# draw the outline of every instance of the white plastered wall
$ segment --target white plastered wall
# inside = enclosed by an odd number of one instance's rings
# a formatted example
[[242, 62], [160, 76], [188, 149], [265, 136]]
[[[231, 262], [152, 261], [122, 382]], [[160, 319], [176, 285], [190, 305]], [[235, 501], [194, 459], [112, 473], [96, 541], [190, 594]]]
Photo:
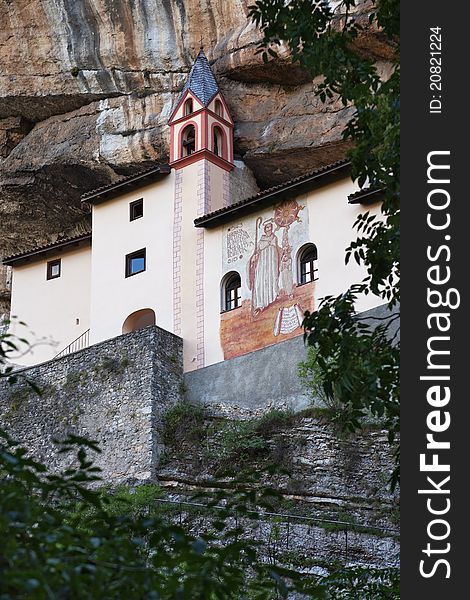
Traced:
[[[353, 258], [345, 265], [345, 251], [349, 244], [358, 237], [353, 225], [358, 215], [367, 212], [376, 215], [381, 215], [381, 202], [366, 206], [359, 204], [348, 204], [347, 196], [359, 190], [348, 178], [338, 182], [324, 187], [296, 199], [301, 204], [307, 203], [309, 210], [309, 219], [310, 241], [317, 245], [318, 257], [318, 278], [315, 291], [316, 303], [327, 295], [337, 295], [345, 291], [351, 284], [361, 282], [366, 275], [365, 269], [357, 264]], [[372, 294], [358, 298], [356, 309], [358, 313], [384, 303], [382, 299]]]
[[[13, 268], [13, 274], [11, 308], [12, 319], [11, 332], [27, 339], [32, 348], [20, 357], [12, 355], [11, 360], [17, 364], [27, 366], [46, 361], [52, 358], [89, 328], [90, 300], [91, 247], [88, 245], [81, 248], [59, 252], [53, 256]], [[61, 274], [58, 278], [46, 280], [47, 261], [61, 258]], [[20, 325], [19, 321], [23, 321], [27, 326]]]
[[[318, 248], [318, 278], [315, 289], [315, 303], [317, 307], [321, 298], [327, 295], [337, 295], [346, 290], [351, 284], [360, 282], [366, 274], [364, 269], [352, 260], [345, 266], [345, 248], [358, 236], [352, 226], [358, 214], [368, 211], [372, 214], [380, 215], [380, 202], [367, 206], [356, 204], [348, 204], [347, 196], [358, 189], [348, 178], [296, 197], [297, 202], [308, 207], [309, 219], [309, 242], [313, 242]], [[223, 353], [220, 341], [221, 281], [225, 273], [222, 269], [222, 247], [225, 224], [213, 229], [206, 229], [204, 235], [204, 302], [205, 366], [223, 361]], [[382, 299], [372, 295], [360, 297], [356, 307], [357, 311], [363, 311], [383, 303]], [[242, 282], [242, 295], [247, 293], [247, 287], [243, 279], [247, 277], [245, 272], [241, 272]], [[242, 218], [245, 221], [250, 219], [255, 220], [259, 213], [255, 212]], [[295, 247], [292, 254], [295, 259], [299, 248]]]
[[[148, 307], [156, 312], [156, 325], [173, 332], [173, 225], [174, 203], [174, 171], [161, 180], [93, 207], [92, 290], [91, 294], [90, 341], [95, 343], [121, 334], [124, 321], [131, 313]], [[130, 253], [146, 248], [146, 271], [125, 278], [125, 257]], [[128, 204], [143, 197], [143, 217], [130, 221]]]
[[223, 275], [222, 268], [222, 237], [223, 227], [218, 227], [214, 229], [206, 229], [204, 233], [204, 313], [205, 317], [204, 330], [205, 356], [205, 366], [223, 361], [224, 359], [220, 338], [221, 289], [220, 286]]

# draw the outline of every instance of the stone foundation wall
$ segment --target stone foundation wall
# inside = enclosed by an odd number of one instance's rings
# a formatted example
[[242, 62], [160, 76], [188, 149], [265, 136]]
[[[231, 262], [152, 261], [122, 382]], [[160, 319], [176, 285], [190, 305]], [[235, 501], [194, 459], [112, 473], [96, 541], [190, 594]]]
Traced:
[[[0, 379], [0, 424], [16, 439], [30, 449], [35, 456], [57, 470], [67, 467], [72, 459], [71, 455], [58, 454], [54, 439], [64, 439], [70, 434], [88, 437], [101, 443], [102, 453], [96, 456], [96, 464], [103, 469], [102, 475], [105, 481], [116, 483], [135, 480], [144, 481], [154, 477], [161, 449], [157, 424], [166, 408], [180, 398], [182, 375], [182, 339], [156, 327], [147, 328], [115, 338], [61, 358], [18, 372], [18, 381], [13, 386]], [[42, 390], [39, 396], [29, 385], [29, 380]]]
[[[330, 421], [328, 417], [312, 409], [288, 416], [267, 431], [259, 430], [249, 438], [244, 429], [239, 427], [240, 420], [208, 417], [201, 429], [202, 433], [199, 439], [180, 440], [171, 447], [167, 447], [158, 470], [158, 479], [161, 485], [189, 494], [195, 489], [203, 490], [212, 488], [215, 474], [224, 477], [227, 471], [237, 475], [242, 472], [263, 474], [261, 478], [263, 484], [278, 491], [286, 501], [303, 506], [302, 515], [318, 518], [340, 520], [346, 515], [355, 523], [390, 529], [398, 529], [398, 492], [391, 493], [389, 479], [394, 467], [393, 451], [387, 440], [387, 432], [376, 426], [354, 434], [341, 433]], [[244, 419], [245, 424], [257, 422]], [[266, 469], [273, 465], [274, 470]], [[238, 442], [234, 438], [234, 431]]]

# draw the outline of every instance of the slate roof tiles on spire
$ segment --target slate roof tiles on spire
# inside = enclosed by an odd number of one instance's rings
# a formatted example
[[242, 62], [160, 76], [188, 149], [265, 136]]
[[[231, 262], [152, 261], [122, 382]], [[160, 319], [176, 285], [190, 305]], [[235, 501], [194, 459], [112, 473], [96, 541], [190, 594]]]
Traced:
[[178, 105], [185, 93], [188, 89], [198, 98], [205, 107], [207, 107], [210, 101], [219, 90], [219, 88], [213, 74], [207, 58], [202, 48], [196, 58], [179, 98], [177, 103]]

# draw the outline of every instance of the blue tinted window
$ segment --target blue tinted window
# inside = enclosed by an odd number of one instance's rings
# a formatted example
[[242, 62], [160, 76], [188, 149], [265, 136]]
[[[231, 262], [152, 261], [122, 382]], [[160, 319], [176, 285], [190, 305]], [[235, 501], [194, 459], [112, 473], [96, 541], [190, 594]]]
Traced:
[[145, 268], [145, 259], [146, 258], [142, 257], [131, 258], [131, 273], [136, 273], [144, 270]]
[[137, 274], [146, 270], [146, 249], [142, 249], [126, 256], [125, 271], [125, 276], [128, 277]]

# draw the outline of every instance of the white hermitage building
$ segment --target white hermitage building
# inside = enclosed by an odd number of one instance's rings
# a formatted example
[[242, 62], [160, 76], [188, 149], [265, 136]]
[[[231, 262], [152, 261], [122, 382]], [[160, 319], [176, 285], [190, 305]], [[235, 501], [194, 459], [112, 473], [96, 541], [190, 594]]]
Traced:
[[[357, 190], [349, 176], [349, 163], [343, 160], [237, 202], [231, 201], [231, 171], [236, 167], [233, 154], [233, 122], [204, 53], [200, 51], [170, 119], [170, 162], [85, 194], [82, 201], [91, 205], [91, 224], [53, 244], [9, 256], [3, 262], [13, 268], [11, 312], [27, 324], [27, 331], [13, 318], [11, 329], [28, 338], [34, 347], [16, 362], [27, 366], [153, 324], [183, 337], [185, 371], [204, 367], [302, 334], [301, 322], [304, 310], [314, 310], [320, 298], [341, 292], [365, 275], [356, 264], [345, 265], [344, 251], [354, 236], [352, 225], [359, 212], [380, 213], [380, 193]], [[366, 310], [380, 303], [380, 299], [369, 296], [362, 299], [356, 310]]]

